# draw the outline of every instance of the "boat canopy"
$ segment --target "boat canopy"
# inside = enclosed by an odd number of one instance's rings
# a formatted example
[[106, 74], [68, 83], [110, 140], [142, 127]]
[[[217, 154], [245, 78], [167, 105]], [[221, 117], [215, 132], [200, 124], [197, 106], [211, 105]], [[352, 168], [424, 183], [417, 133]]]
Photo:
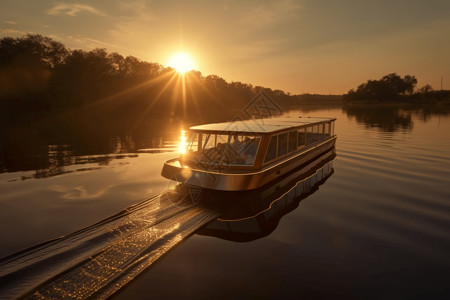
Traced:
[[308, 117], [304, 118], [301, 117], [297, 118], [278, 118], [262, 119], [240, 120], [234, 121], [232, 122], [216, 123], [194, 126], [190, 127], [190, 130], [197, 131], [217, 132], [226, 133], [248, 133], [252, 134], [265, 133], [270, 133], [294, 127], [306, 126], [314, 123], [329, 122], [335, 120], [335, 118], [326, 118]]

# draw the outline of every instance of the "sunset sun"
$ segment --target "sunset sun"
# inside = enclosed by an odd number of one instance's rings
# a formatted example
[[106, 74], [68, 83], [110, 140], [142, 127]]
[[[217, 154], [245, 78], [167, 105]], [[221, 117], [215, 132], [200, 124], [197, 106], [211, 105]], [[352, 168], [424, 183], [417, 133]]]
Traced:
[[195, 68], [195, 64], [194, 61], [190, 55], [186, 53], [182, 52], [175, 54], [169, 61], [169, 66], [175, 69], [176, 69], [177, 72], [182, 74]]

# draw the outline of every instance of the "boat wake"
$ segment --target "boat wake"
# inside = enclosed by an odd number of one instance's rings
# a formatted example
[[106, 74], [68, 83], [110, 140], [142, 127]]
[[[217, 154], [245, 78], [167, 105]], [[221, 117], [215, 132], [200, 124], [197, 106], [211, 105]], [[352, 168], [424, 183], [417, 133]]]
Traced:
[[105, 298], [111, 295], [125, 285], [176, 245], [203, 225], [219, 217], [220, 207], [208, 207], [202, 204], [194, 205], [175, 203], [168, 191], [130, 207], [117, 214], [91, 226], [63, 237], [27, 249], [4, 258], [0, 260], [0, 276], [2, 283], [0, 298], [77, 298], [81, 299], [89, 297]]
[[[247, 241], [267, 235], [274, 230], [282, 216], [296, 208], [301, 200], [311, 194], [333, 173], [332, 162], [336, 154], [332, 149], [299, 168], [281, 177], [277, 181], [256, 190], [236, 192], [218, 192], [202, 189], [184, 184], [175, 184], [162, 193], [128, 208], [117, 214], [95, 224], [66, 236], [37, 245], [6, 257], [0, 260], [0, 298], [10, 299], [14, 298], [51, 299], [70, 298], [82, 299], [91, 298], [105, 298], [113, 294], [158, 260], [162, 256], [204, 225], [221, 217], [217, 222], [210, 223], [200, 234], [211, 235], [231, 240]], [[257, 222], [262, 232], [248, 232], [249, 225]], [[239, 224], [243, 225], [243, 232], [229, 232], [230, 228], [239, 229]], [[231, 227], [227, 222], [234, 222]]]

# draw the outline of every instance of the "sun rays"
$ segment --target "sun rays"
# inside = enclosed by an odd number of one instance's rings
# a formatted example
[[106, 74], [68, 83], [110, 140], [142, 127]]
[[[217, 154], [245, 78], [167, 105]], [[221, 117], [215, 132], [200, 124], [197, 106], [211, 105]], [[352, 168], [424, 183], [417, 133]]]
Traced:
[[179, 53], [171, 58], [171, 67], [161, 67], [156, 74], [149, 72], [148, 80], [136, 81], [134, 85], [130, 85], [123, 89], [118, 90], [105, 97], [99, 98], [86, 105], [84, 111], [109, 110], [108, 114], [119, 114], [126, 111], [126, 107], [134, 108], [139, 107], [141, 109], [133, 109], [134, 115], [129, 121], [127, 127], [130, 132], [138, 131], [152, 123], [157, 119], [166, 120], [168, 124], [178, 124], [175, 126], [181, 126], [188, 123], [194, 118], [202, 118], [201, 103], [207, 103], [205, 99], [214, 102], [218, 101], [217, 95], [205, 85], [205, 77], [198, 71], [194, 70], [195, 65], [193, 59], [185, 53]]

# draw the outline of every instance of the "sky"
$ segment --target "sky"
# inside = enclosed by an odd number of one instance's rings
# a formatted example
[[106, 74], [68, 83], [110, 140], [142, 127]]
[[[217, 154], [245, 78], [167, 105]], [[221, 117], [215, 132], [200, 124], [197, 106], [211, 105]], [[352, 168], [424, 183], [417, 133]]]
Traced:
[[45, 0], [0, 0], [0, 38], [7, 36], [18, 37], [28, 33], [45, 35], [61, 42], [68, 48], [90, 50], [96, 48], [106, 48], [108, 52], [117, 52], [125, 56], [131, 55], [145, 61], [154, 62], [167, 66], [171, 58], [179, 51], [187, 52], [195, 61], [196, 69], [204, 75], [218, 75], [229, 82], [236, 81], [277, 89], [294, 94], [310, 93], [323, 94], [343, 94], [370, 79], [378, 79], [390, 73], [417, 76], [419, 87], [429, 83], [434, 89], [441, 89], [441, 80], [444, 89], [450, 89], [450, 0], [444, 0], [262, 0], [170, 0], [158, 1], [130, 0], [53, 1]]

